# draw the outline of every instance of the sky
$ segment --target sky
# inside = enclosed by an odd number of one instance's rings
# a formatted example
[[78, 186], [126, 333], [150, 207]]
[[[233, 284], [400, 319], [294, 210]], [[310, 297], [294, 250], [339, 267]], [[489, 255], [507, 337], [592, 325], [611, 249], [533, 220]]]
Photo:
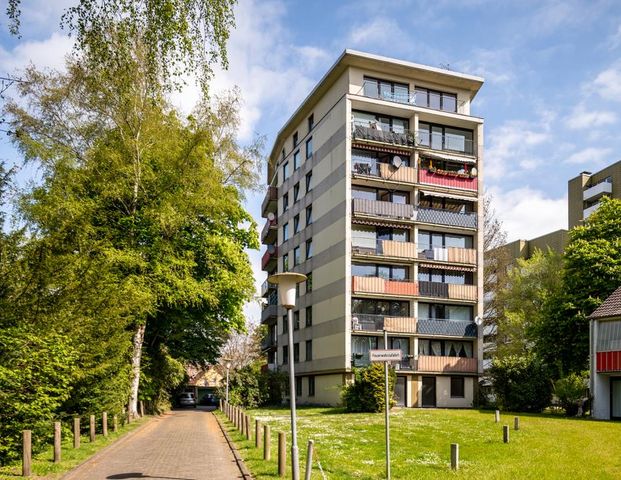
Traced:
[[[530, 238], [567, 226], [567, 181], [585, 170], [593, 172], [621, 159], [621, 64], [621, 3], [617, 0], [492, 0], [376, 1], [239, 0], [236, 9], [236, 25], [228, 45], [229, 70], [217, 69], [211, 88], [216, 92], [239, 86], [243, 100], [239, 141], [245, 143], [260, 135], [266, 137], [266, 156], [279, 129], [345, 48], [349, 48], [481, 76], [486, 80], [472, 105], [471, 114], [485, 119], [484, 176], [485, 189], [492, 197], [496, 215], [503, 223], [509, 239]], [[0, 75], [13, 74], [31, 62], [40, 67], [62, 68], [64, 56], [71, 50], [72, 42], [58, 24], [64, 9], [76, 0], [22, 0], [22, 39], [9, 36], [5, 17], [0, 32]], [[191, 85], [172, 100], [184, 111], [190, 111], [198, 93]], [[250, 194], [245, 204], [261, 229], [264, 223], [259, 210], [264, 193]], [[19, 156], [6, 137], [0, 135], [0, 159], [19, 164]], [[249, 252], [258, 287], [266, 277], [260, 270], [260, 251]], [[245, 309], [251, 321], [259, 321], [260, 315], [256, 301]], [[21, 171], [20, 181], [37, 176], [35, 171]]]

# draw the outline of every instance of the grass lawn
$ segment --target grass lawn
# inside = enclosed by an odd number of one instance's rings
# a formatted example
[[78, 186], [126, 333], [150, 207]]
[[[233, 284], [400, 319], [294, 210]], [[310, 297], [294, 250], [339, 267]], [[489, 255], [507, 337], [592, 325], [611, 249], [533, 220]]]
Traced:
[[[137, 419], [129, 424], [119, 425], [118, 432], [112, 432], [110, 426], [107, 438], [98, 433], [94, 442], [90, 442], [88, 435], [81, 436], [80, 449], [73, 449], [73, 436], [64, 434], [61, 449], [61, 462], [57, 464], [53, 463], [53, 449], [51, 445], [43, 451], [32, 457], [32, 474], [31, 479], [48, 480], [61, 478], [65, 474], [82, 463], [97, 452], [146, 422], [149, 417]], [[21, 461], [16, 464], [0, 467], [0, 480], [15, 480], [21, 477], [22, 469]]]
[[[520, 431], [513, 431], [513, 414], [502, 414], [501, 423], [495, 424], [493, 411], [422, 409], [392, 409], [391, 414], [391, 465], [393, 479], [442, 479], [446, 478], [481, 479], [621, 479], [621, 423], [564, 418], [559, 416], [520, 414]], [[298, 438], [301, 470], [303, 479], [307, 440], [314, 439], [317, 455], [327, 479], [385, 479], [384, 414], [347, 414], [338, 409], [318, 408], [299, 408], [298, 413]], [[258, 479], [277, 478], [277, 431], [287, 432], [287, 461], [290, 455], [289, 414], [288, 409], [259, 409], [246, 412], [271, 426], [272, 461], [262, 461], [262, 449], [254, 449], [254, 440], [246, 441], [235, 429], [221, 412], [217, 413], [237, 446], [248, 467]], [[460, 448], [460, 471], [450, 471], [450, 443], [458, 443]], [[502, 424], [510, 425], [510, 443], [504, 444], [502, 438]], [[316, 461], [313, 466], [313, 479], [323, 479]]]

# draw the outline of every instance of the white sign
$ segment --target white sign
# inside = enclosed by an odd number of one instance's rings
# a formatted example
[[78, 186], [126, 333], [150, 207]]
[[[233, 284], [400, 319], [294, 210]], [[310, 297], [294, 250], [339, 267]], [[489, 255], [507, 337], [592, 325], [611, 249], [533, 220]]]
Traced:
[[402, 357], [402, 351], [399, 349], [392, 350], [369, 350], [370, 356], [370, 362], [386, 362], [401, 361]]

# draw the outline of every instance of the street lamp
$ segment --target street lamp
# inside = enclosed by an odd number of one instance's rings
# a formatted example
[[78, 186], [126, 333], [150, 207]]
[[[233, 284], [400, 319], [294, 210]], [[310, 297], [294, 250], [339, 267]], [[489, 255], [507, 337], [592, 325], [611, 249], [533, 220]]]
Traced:
[[292, 480], [299, 480], [299, 465], [297, 439], [295, 378], [294, 366], [293, 343], [293, 315], [292, 310], [295, 306], [296, 300], [296, 284], [305, 281], [307, 278], [305, 274], [291, 272], [275, 274], [268, 278], [268, 282], [279, 285], [279, 302], [287, 311], [288, 333], [288, 342], [289, 356], [288, 354], [289, 372], [290, 402], [292, 441], [291, 453], [292, 463]]

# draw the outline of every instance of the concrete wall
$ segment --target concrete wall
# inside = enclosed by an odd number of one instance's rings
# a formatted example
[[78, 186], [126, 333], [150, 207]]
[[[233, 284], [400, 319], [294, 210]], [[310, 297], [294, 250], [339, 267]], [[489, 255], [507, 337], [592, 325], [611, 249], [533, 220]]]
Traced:
[[474, 379], [471, 377], [465, 377], [464, 384], [464, 398], [451, 398], [450, 391], [450, 376], [438, 376], [436, 379], [436, 388], [437, 408], [470, 408], [473, 406], [474, 392]]

